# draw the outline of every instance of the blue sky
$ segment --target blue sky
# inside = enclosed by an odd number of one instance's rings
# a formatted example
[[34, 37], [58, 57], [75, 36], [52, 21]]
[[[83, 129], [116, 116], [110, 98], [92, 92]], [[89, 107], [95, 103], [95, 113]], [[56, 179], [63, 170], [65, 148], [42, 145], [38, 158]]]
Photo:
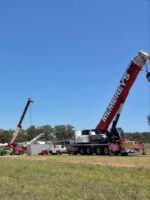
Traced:
[[[141, 49], [150, 52], [150, 20], [148, 12], [150, 12], [150, 2], [147, 0], [92, 0], [58, 0], [54, 1], [48, 0], [6, 0], [0, 2], [0, 67], [1, 71], [0, 86], [1, 95], [0, 116], [0, 128], [7, 129], [15, 129], [27, 100], [30, 96], [34, 101], [32, 108], [32, 125], [39, 126], [49, 124], [53, 126], [61, 124], [71, 124], [77, 129], [86, 129], [95, 128], [100, 120], [114, 93], [118, 85], [120, 79], [131, 59]], [[139, 75], [126, 101], [118, 126], [121, 126], [126, 131], [149, 131], [146, 117], [150, 111], [150, 87], [145, 77], [145, 69]], [[23, 128], [28, 128], [31, 124], [31, 112], [30, 108], [23, 123]]]

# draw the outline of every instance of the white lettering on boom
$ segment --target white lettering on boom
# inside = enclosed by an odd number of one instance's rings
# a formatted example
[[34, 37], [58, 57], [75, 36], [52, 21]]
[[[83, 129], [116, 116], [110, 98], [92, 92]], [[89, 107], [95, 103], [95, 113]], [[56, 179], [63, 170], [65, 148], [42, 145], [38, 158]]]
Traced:
[[125, 73], [120, 81], [120, 84], [115, 93], [112, 99], [105, 112], [102, 118], [103, 122], [107, 122], [106, 121], [108, 118], [118, 99], [120, 95], [121, 95], [123, 90], [124, 90], [124, 88], [126, 85], [126, 80], [127, 82], [130, 78], [130, 74]]

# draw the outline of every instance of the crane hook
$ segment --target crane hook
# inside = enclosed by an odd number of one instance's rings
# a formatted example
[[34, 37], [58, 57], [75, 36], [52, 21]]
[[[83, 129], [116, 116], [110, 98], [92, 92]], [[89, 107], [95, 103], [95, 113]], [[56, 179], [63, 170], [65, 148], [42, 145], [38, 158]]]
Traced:
[[148, 81], [149, 83], [150, 81], [150, 72], [147, 72], [146, 77]]
[[148, 64], [146, 64], [146, 77], [148, 81], [149, 83], [150, 81], [150, 72], [148, 70]]

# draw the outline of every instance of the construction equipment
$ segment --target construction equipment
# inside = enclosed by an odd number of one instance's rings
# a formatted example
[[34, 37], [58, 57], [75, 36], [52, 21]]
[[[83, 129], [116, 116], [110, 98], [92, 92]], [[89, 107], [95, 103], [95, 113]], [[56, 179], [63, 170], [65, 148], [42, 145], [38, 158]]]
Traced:
[[28, 98], [28, 100], [25, 107], [20, 119], [16, 129], [14, 133], [13, 132], [13, 136], [10, 142], [10, 144], [16, 143], [15, 142], [17, 137], [22, 127], [22, 123], [28, 108], [31, 102], [32, 103], [34, 102], [30, 99], [32, 98]]
[[[103, 154], [109, 154], [111, 153], [124, 155], [128, 155], [128, 153], [134, 153], [135, 151], [134, 145], [135, 146], [136, 145], [137, 146], [134, 141], [128, 141], [122, 129], [120, 128], [116, 128], [117, 123], [119, 119], [121, 111], [130, 90], [139, 73], [150, 58], [150, 55], [143, 51], [139, 51], [138, 53], [132, 60], [122, 77], [115, 93], [105, 112], [97, 126], [96, 129], [90, 130], [75, 131], [75, 139], [70, 145], [68, 149], [68, 152], [72, 154], [78, 154], [78, 153], [82, 155], [88, 154], [89, 155], [94, 153], [98, 155]], [[110, 129], [108, 129], [111, 123], [112, 123], [112, 125]], [[149, 79], [149, 74], [147, 74], [147, 79]]]
[[41, 133], [35, 137], [31, 140], [25, 143], [27, 144], [23, 145], [26, 146], [32, 144], [38, 140], [44, 137], [45, 137], [46, 134], [45, 133]]
[[22, 127], [22, 123], [24, 119], [26, 113], [30, 104], [33, 103], [32, 99], [30, 98], [28, 98], [27, 102], [22, 114], [16, 129], [14, 133], [13, 132], [13, 136], [9, 144], [8, 143], [8, 147], [13, 149], [14, 153], [14, 154], [18, 155], [24, 152], [24, 148], [20, 146], [19, 147], [16, 143], [16, 139]]
[[0, 150], [0, 154], [1, 156], [6, 155], [13, 155], [13, 149], [8, 147], [4, 147], [6, 148], [1, 148]]

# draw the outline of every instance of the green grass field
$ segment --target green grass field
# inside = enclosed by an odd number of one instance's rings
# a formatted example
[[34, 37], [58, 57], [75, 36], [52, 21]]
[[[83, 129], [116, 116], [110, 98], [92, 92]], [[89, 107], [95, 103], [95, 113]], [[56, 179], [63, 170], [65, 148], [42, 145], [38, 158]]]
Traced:
[[[75, 156], [61, 155], [59, 156], [35, 156], [31, 157], [25, 156], [16, 156], [0, 157], [0, 200], [73, 200], [143, 200], [150, 200], [150, 155], [140, 156], [142, 155], [125, 157], [118, 156]], [[149, 150], [149, 145], [147, 148], [147, 153]]]

